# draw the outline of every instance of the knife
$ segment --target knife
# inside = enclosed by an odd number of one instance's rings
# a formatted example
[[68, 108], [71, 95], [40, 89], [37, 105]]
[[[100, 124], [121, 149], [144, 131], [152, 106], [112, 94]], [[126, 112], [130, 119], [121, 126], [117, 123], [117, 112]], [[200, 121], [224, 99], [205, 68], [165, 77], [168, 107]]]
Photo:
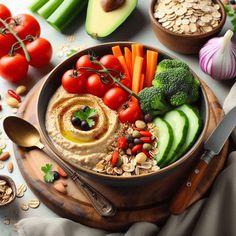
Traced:
[[211, 160], [218, 154], [219, 154], [226, 141], [236, 125], [236, 107], [235, 107], [229, 111], [222, 120], [217, 127], [207, 139], [204, 145], [204, 152], [195, 168], [191, 173], [184, 183], [180, 188], [170, 203], [169, 207], [169, 211], [173, 214], [179, 214], [183, 212], [187, 208], [189, 203], [193, 196], [195, 191], [203, 177]]

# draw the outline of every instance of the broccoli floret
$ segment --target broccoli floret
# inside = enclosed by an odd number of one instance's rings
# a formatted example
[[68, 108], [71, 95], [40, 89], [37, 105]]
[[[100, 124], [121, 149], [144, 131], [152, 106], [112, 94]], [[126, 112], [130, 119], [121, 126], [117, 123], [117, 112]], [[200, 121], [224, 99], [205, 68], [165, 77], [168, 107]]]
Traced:
[[190, 70], [188, 65], [185, 63], [179, 60], [173, 59], [165, 59], [161, 61], [158, 65], [156, 70], [156, 74], [163, 72], [169, 69], [179, 68], [179, 67], [183, 68], [187, 70]]
[[183, 104], [186, 103], [190, 103], [194, 102], [198, 99], [199, 93], [199, 89], [200, 85], [198, 80], [194, 78], [194, 77], [190, 71], [180, 67], [176, 68], [159, 73], [155, 75], [155, 78], [152, 83], [155, 88], [164, 95], [165, 98], [167, 102], [174, 106], [178, 106]]
[[153, 115], [157, 115], [162, 114], [171, 109], [171, 107], [165, 100], [163, 95], [160, 91], [160, 90], [154, 87], [146, 87], [138, 93], [138, 95], [140, 99], [140, 104], [141, 108], [145, 113], [149, 113]]

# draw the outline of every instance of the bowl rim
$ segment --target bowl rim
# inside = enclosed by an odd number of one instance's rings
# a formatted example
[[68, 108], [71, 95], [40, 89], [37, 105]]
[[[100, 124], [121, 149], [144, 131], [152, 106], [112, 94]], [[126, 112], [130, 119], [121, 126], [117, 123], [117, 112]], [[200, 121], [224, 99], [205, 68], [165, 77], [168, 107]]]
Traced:
[[[39, 103], [42, 92], [45, 88], [49, 80], [56, 72], [58, 68], [62, 66], [67, 61], [72, 60], [78, 57], [77, 55], [100, 47], [105, 46], [110, 47], [116, 45], [121, 45], [125, 46], [128, 44], [130, 45], [138, 42], [122, 41], [115, 42], [111, 42], [100, 44], [86, 48], [76, 53], [70, 57], [60, 63], [47, 75], [40, 88], [39, 94], [37, 98], [37, 105], [36, 114], [37, 122], [39, 125], [39, 130], [41, 139], [43, 143], [48, 146], [55, 155], [63, 160], [70, 165], [76, 168], [80, 172], [92, 175], [101, 178], [109, 180], [116, 180], [123, 181], [134, 180], [138, 180], [151, 177], [159, 174], [160, 175], [166, 172], [171, 169], [173, 169], [178, 166], [191, 156], [191, 155], [201, 144], [206, 133], [209, 123], [209, 102], [206, 93], [205, 89], [202, 84], [202, 80], [198, 77], [196, 73], [190, 68], [191, 73], [200, 81], [201, 89], [206, 109], [205, 114], [206, 119], [203, 126], [201, 133], [196, 141], [189, 151], [184, 154], [183, 156], [173, 163], [155, 172], [142, 175], [134, 176], [118, 176], [106, 175], [102, 173], [99, 173], [84, 167], [76, 165], [73, 165], [73, 163], [69, 162], [64, 158], [60, 156], [55, 146], [49, 141], [50, 137], [43, 131], [41, 121], [40, 123], [39, 117], [40, 107]], [[158, 48], [143, 44], [144, 48], [147, 48], [151, 50], [154, 50], [172, 59], [176, 59], [176, 57]]]
[[3, 204], [0, 204], [0, 207], [3, 207], [8, 205], [12, 203], [16, 198], [16, 185], [12, 178], [6, 175], [0, 175], [0, 179], [5, 180], [12, 189], [13, 193], [13, 199], [12, 197], [11, 201], [9, 201]]
[[163, 31], [167, 34], [171, 34], [170, 35], [182, 38], [191, 39], [195, 38], [198, 39], [208, 37], [218, 32], [219, 29], [223, 28], [224, 25], [226, 20], [226, 14], [223, 3], [222, 4], [221, 0], [212, 0], [215, 2], [219, 5], [220, 5], [221, 14], [222, 14], [220, 22], [218, 26], [211, 31], [209, 32], [198, 34], [181, 34], [173, 32], [165, 28], [158, 22], [154, 16], [154, 11], [153, 11], [155, 4], [158, 1], [156, 0], [151, 0], [151, 3], [149, 7], [149, 16], [151, 20], [152, 24], [153, 24]]

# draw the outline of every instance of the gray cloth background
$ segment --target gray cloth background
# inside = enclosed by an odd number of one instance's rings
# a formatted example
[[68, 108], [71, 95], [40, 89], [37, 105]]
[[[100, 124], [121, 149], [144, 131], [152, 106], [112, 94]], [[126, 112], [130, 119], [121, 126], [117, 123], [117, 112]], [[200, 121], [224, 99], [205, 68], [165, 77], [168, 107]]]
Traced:
[[[19, 236], [236, 236], [236, 150], [229, 155], [224, 169], [215, 181], [208, 198], [199, 201], [180, 215], [177, 216], [171, 215], [164, 226], [160, 229], [157, 225], [146, 222], [142, 222], [136, 223], [129, 228], [127, 232], [121, 233], [111, 233], [101, 230], [90, 228], [66, 219], [60, 218], [29, 218], [23, 219], [17, 223], [18, 232]], [[223, 107], [226, 113], [236, 105], [236, 83], [235, 83], [225, 101]], [[234, 130], [232, 137], [236, 145], [236, 130]]]

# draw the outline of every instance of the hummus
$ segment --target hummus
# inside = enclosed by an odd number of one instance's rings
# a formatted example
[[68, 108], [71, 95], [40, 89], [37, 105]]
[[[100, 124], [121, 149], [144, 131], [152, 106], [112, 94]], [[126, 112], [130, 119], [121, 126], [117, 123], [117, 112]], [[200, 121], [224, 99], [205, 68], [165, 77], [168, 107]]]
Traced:
[[[46, 127], [48, 134], [56, 148], [64, 159], [76, 165], [82, 166], [91, 169], [102, 159], [107, 156], [108, 148], [114, 141], [115, 134], [116, 134], [120, 127], [120, 123], [116, 112], [107, 107], [100, 98], [89, 94], [71, 94], [66, 92], [61, 86], [52, 97], [49, 103], [46, 114]], [[97, 117], [95, 126], [89, 131], [84, 131], [73, 126], [71, 120], [71, 118], [75, 112], [79, 110], [82, 105], [88, 106], [91, 108], [95, 108], [97, 112]]]

